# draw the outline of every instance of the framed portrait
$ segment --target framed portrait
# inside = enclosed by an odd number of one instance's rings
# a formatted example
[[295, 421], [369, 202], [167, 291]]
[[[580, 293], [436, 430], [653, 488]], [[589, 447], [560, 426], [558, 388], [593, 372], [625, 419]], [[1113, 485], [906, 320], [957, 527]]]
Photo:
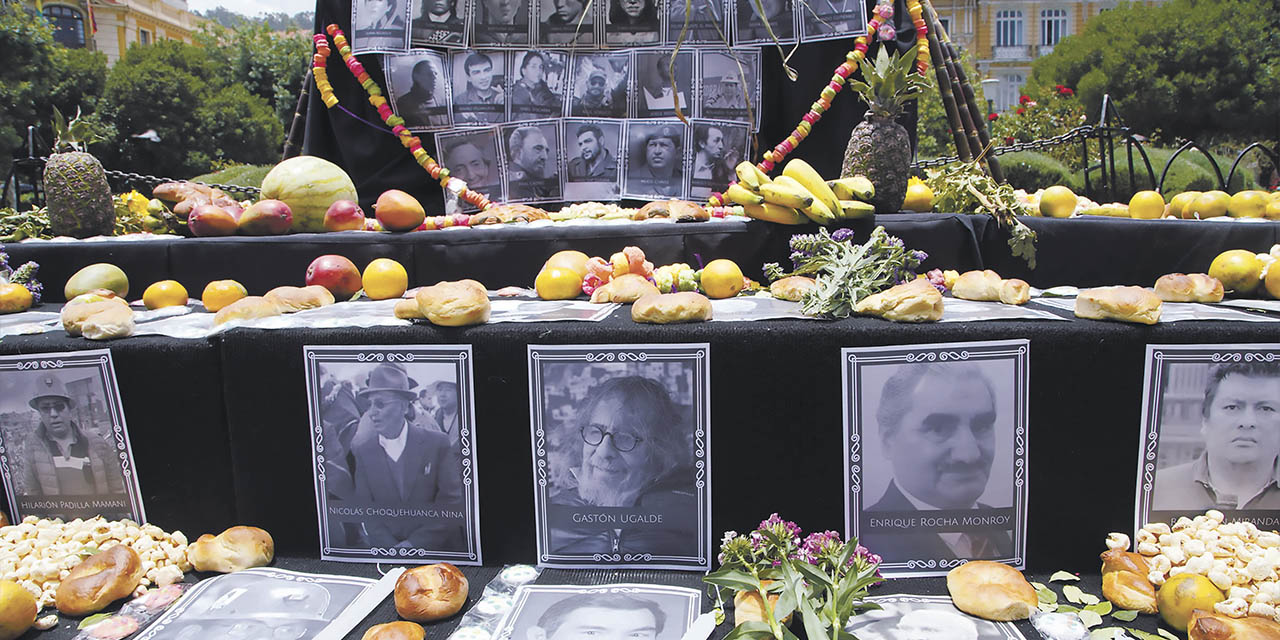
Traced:
[[414, 562], [447, 561], [457, 564], [481, 564], [471, 345], [402, 345], [398, 346], [303, 346], [322, 560], [355, 562]]
[[565, 201], [607, 201], [620, 199], [621, 189], [620, 177], [622, 141], [622, 121], [611, 119], [568, 118], [564, 120], [562, 148], [567, 159], [564, 195]]
[[801, 42], [806, 42], [855, 37], [866, 34], [866, 27], [868, 19], [866, 4], [860, 0], [814, 0], [798, 4], [798, 20]]
[[758, 129], [760, 121], [760, 72], [761, 57], [759, 48], [753, 49], [699, 50], [696, 115], [700, 117], [751, 123], [753, 130]]
[[388, 92], [388, 99], [395, 113], [404, 119], [406, 127], [413, 131], [426, 131], [450, 128], [449, 93], [449, 82], [445, 70], [445, 56], [439, 52], [427, 50], [416, 50], [406, 54], [390, 54], [383, 56]]
[[497, 640], [570, 640], [574, 638], [595, 637], [628, 638], [634, 640], [680, 640], [700, 613], [701, 593], [696, 590], [672, 586], [645, 584], [609, 584], [588, 586], [568, 585], [525, 585], [517, 588], [512, 607], [499, 623], [493, 637]]
[[538, 9], [536, 26], [537, 34], [536, 41], [543, 45], [567, 48], [595, 48], [597, 41], [597, 5], [588, 0], [538, 0], [536, 5]]
[[31, 515], [41, 518], [86, 519], [99, 515], [112, 520], [127, 518], [139, 523], [147, 522], [110, 349], [69, 352], [0, 356], [0, 468], [12, 523]]
[[684, 197], [685, 176], [688, 172], [686, 154], [688, 135], [688, 126], [677, 120], [637, 120], [625, 121], [625, 132], [627, 147], [623, 168], [623, 197], [652, 200]]
[[466, 46], [466, 40], [469, 29], [466, 23], [470, 15], [468, 0], [412, 0], [412, 7], [410, 27], [410, 45], [415, 48], [432, 46], [461, 48]]
[[410, 38], [410, 28], [411, 0], [354, 0], [351, 4], [351, 44], [353, 53], [388, 52], [403, 52], [409, 50]]
[[510, 48], [527, 47], [533, 42], [532, 38], [534, 10], [532, 0], [472, 0], [474, 4], [473, 31], [470, 42], [476, 46]]
[[728, 47], [730, 32], [726, 0], [666, 0], [666, 5], [663, 43], [670, 45], [717, 45]]
[[688, 194], [692, 200], [703, 201], [714, 192], [723, 192], [731, 182], [736, 181], [735, 168], [742, 160], [749, 158], [751, 127], [746, 123], [728, 121], [693, 119], [691, 123], [692, 136]]
[[451, 105], [454, 125], [458, 127], [481, 126], [506, 121], [508, 94], [505, 74], [506, 64], [506, 52], [487, 50], [464, 50], [451, 52], [452, 81], [451, 86], [452, 101]]
[[506, 161], [505, 172], [507, 201], [515, 203], [552, 202], [563, 200], [562, 174], [560, 144], [560, 121], [556, 119], [525, 121], [499, 127], [499, 141]]
[[665, 344], [661, 345], [536, 345], [528, 346], [538, 564], [566, 568], [640, 568], [706, 571], [710, 566], [710, 453], [709, 344]]
[[797, 31], [795, 7], [791, 0], [732, 0], [734, 4], [734, 42], [736, 46], [752, 44], [770, 45], [775, 43], [790, 44], [797, 42]]
[[632, 113], [638, 118], [675, 118], [677, 103], [682, 113], [688, 118], [694, 111], [692, 103], [695, 56], [691, 49], [675, 53], [657, 50], [649, 51], [635, 51], [634, 67], [636, 78], [636, 86], [632, 94]]
[[857, 536], [861, 544], [882, 557], [881, 572], [887, 577], [940, 575], [969, 560], [991, 560], [1024, 569], [1028, 486], [1028, 380], [1029, 342], [1025, 340], [994, 341], [842, 349], [845, 436], [846, 536]]
[[[466, 182], [471, 189], [488, 195], [492, 200], [501, 202], [507, 200], [503, 185], [504, 162], [499, 150], [497, 127], [489, 128], [435, 133], [435, 137], [438, 161], [450, 170], [451, 174]], [[464, 209], [475, 209], [472, 205], [459, 199]]]
[[880, 605], [882, 609], [864, 612], [851, 618], [844, 629], [861, 640], [1025, 640], [1014, 623], [989, 621], [965, 614], [953, 605], [949, 596], [896, 594], [870, 597], [866, 600]]
[[569, 115], [575, 117], [606, 118], [626, 118], [628, 110], [632, 61], [630, 52], [573, 54], [571, 62]]
[[510, 80], [510, 108], [509, 121], [519, 121], [562, 116], [565, 110], [569, 71], [569, 56], [566, 52], [547, 50], [514, 51], [510, 57], [511, 67], [506, 75]]
[[604, 41], [610, 47], [641, 47], [661, 44], [663, 13], [661, 9], [661, 0], [604, 0]]
[[1280, 344], [1148, 345], [1146, 351], [1135, 521], [1135, 531], [1147, 522], [1175, 522], [1180, 516], [1195, 517], [1212, 508], [1223, 512], [1228, 521], [1246, 520], [1268, 531], [1280, 525], [1280, 492], [1275, 471], [1280, 451]]

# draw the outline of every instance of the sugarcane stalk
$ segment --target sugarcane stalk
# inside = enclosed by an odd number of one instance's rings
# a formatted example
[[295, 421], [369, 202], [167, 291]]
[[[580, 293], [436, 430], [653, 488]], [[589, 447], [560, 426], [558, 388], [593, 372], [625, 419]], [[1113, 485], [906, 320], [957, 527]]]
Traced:
[[951, 79], [942, 53], [938, 34], [942, 33], [936, 17], [926, 0], [927, 11], [925, 17], [929, 31], [927, 36], [930, 49], [930, 55], [948, 124], [951, 130], [959, 159], [964, 162], [970, 162], [973, 158], [960, 117]]
[[963, 130], [967, 138], [967, 142], [972, 156], [976, 157], [981, 154], [983, 147], [977, 134], [977, 126], [974, 121], [974, 117], [963, 100], [964, 95], [957, 70], [959, 63], [952, 58], [944, 42], [941, 46], [941, 54], [948, 71], [948, 75], [951, 82], [951, 90], [957, 101], [957, 110]]
[[[987, 125], [987, 121], [978, 107], [975, 93], [967, 78], [962, 66], [959, 62], [959, 57], [952, 43], [948, 42], [944, 44], [950, 56], [956, 60], [955, 68], [971, 118], [975, 121], [980, 145], [979, 149], [987, 150], [990, 145], [990, 137]], [[985, 158], [991, 178], [999, 183], [1004, 183], [1005, 180], [997, 158], [992, 155], [986, 154]]]
[[312, 70], [308, 68], [299, 96], [282, 152], [282, 161], [298, 155], [301, 151], [302, 138], [305, 130], [305, 119], [308, 108], [308, 97], [313, 77]]

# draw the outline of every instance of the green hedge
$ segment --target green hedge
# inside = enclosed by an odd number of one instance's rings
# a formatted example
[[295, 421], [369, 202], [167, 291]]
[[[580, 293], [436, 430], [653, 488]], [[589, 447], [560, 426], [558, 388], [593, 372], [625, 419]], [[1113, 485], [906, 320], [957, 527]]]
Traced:
[[[1031, 192], [1054, 185], [1064, 185], [1076, 192], [1096, 200], [1109, 200], [1108, 194], [1097, 192], [1102, 173], [1096, 169], [1090, 173], [1091, 186], [1096, 193], [1085, 194], [1083, 172], [1073, 172], [1067, 165], [1052, 157], [1039, 152], [1016, 152], [998, 156], [1010, 185]], [[1163, 194], [1167, 200], [1184, 191], [1204, 191], [1218, 188], [1218, 181], [1207, 158], [1197, 151], [1190, 150], [1178, 155], [1165, 178]], [[1151, 189], [1152, 185], [1139, 152], [1134, 152], [1134, 184], [1130, 185], [1127, 154], [1123, 146], [1117, 145], [1115, 200], [1125, 202], [1137, 191]], [[1148, 146], [1146, 150], [1156, 182], [1160, 181], [1160, 175], [1175, 150]], [[1238, 169], [1228, 193], [1234, 193], [1242, 190], [1260, 188], [1247, 170]], [[1234, 158], [1215, 156], [1224, 178]]]
[[1082, 175], [1072, 172], [1068, 166], [1057, 159], [1039, 152], [1021, 151], [1000, 155], [998, 160], [1008, 182], [1011, 186], [1031, 192], [1054, 185], [1063, 185], [1078, 193], [1083, 190]]
[[272, 169], [274, 165], [236, 165], [211, 173], [190, 179], [195, 182], [208, 183], [253, 187], [260, 187], [263, 180], [268, 172]]

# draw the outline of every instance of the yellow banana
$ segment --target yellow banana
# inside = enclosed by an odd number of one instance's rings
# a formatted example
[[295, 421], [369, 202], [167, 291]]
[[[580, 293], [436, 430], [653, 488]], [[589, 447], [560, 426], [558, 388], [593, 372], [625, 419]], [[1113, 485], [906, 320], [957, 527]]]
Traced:
[[747, 216], [755, 219], [790, 225], [797, 225], [809, 222], [809, 218], [795, 209], [766, 202], [761, 205], [744, 205], [743, 208]]
[[814, 168], [804, 161], [797, 158], [789, 161], [783, 168], [783, 175], [792, 178], [807, 190], [831, 212], [840, 211], [839, 199]]
[[875, 208], [873, 204], [868, 203], [857, 200], [839, 200], [842, 207], [839, 218], [846, 219], [852, 219], [868, 217], [874, 214]]
[[836, 215], [821, 201], [815, 198], [810, 206], [800, 210], [809, 218], [816, 223], [823, 225], [828, 225], [836, 221]]
[[738, 178], [738, 182], [750, 190], [754, 191], [759, 190], [760, 186], [768, 182], [767, 175], [764, 180], [760, 180], [760, 173], [754, 165], [747, 161], [743, 161], [735, 167], [735, 172]]
[[740, 183], [736, 183], [731, 185], [724, 193], [725, 197], [731, 202], [742, 205], [759, 205], [765, 202], [764, 198], [760, 195], [750, 191]]
[[751, 167], [755, 173], [760, 184], [766, 184], [772, 181], [768, 174], [761, 170], [756, 165], [752, 164]]
[[838, 198], [842, 200], [859, 200], [868, 203], [875, 195], [874, 185], [865, 176], [854, 176], [830, 181], [827, 183]]
[[811, 206], [814, 199], [810, 193], [798, 185], [785, 184], [781, 181], [777, 181], [762, 185], [759, 191], [766, 202], [786, 207], [801, 209]]

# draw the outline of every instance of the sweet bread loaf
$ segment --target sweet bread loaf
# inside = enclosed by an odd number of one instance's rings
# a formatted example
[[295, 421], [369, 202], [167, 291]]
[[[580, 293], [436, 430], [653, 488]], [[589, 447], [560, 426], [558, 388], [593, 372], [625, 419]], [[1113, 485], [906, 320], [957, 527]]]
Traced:
[[1101, 554], [1102, 566], [1102, 591], [1105, 598], [1123, 609], [1139, 611], [1145, 613], [1157, 613], [1156, 588], [1147, 577], [1150, 570], [1145, 558], [1139, 554], [1126, 551], [1122, 549], [1112, 549]]
[[773, 282], [770, 286], [770, 293], [776, 298], [791, 301], [800, 301], [804, 294], [816, 286], [816, 280], [805, 276], [789, 276]]
[[394, 306], [394, 316], [401, 319], [426, 319], [422, 313], [415, 298], [400, 299]]
[[242, 320], [274, 316], [282, 313], [280, 308], [273, 302], [263, 297], [255, 296], [249, 296], [238, 300], [217, 311], [214, 317], [213, 325], [217, 326], [233, 320]]
[[217, 535], [205, 534], [187, 548], [187, 558], [196, 570], [229, 573], [270, 564], [274, 556], [274, 542], [269, 533], [260, 528], [248, 526], [234, 526]]
[[854, 306], [857, 313], [874, 316], [897, 322], [933, 322], [942, 318], [944, 306], [943, 297], [934, 286], [924, 279], [916, 279], [862, 299]]
[[679, 292], [666, 294], [647, 295], [636, 301], [632, 307], [632, 318], [634, 322], [662, 324], [670, 323], [699, 322], [709, 320], [713, 314], [711, 304], [707, 296], [694, 292]]
[[396, 621], [389, 623], [377, 624], [367, 630], [363, 635], [361, 640], [422, 640], [425, 636], [425, 629], [420, 625], [414, 622], [402, 621]]
[[400, 576], [394, 589], [394, 602], [399, 617], [416, 622], [439, 620], [456, 614], [466, 601], [469, 588], [467, 578], [456, 566], [446, 563], [413, 567]]
[[988, 620], [999, 621], [1009, 621], [1026, 619], [1037, 609], [1039, 602], [1036, 592], [1019, 571], [1005, 564], [988, 561], [970, 561], [951, 570], [947, 575], [947, 587], [954, 605], [963, 612]]
[[1280, 640], [1280, 625], [1272, 620], [1256, 616], [1234, 618], [1197, 609], [1193, 612], [1187, 628], [1189, 640]]
[[633, 220], [645, 220], [651, 218], [670, 218], [678, 222], [697, 221], [706, 221], [710, 219], [710, 215], [705, 208], [698, 204], [690, 201], [672, 199], [665, 201], [652, 201], [638, 209], [633, 216]]
[[88, 318], [97, 313], [116, 307], [120, 307], [129, 310], [128, 303], [122, 299], [117, 297], [104, 298], [99, 296], [91, 296], [87, 294], [76, 298], [64, 305], [60, 313], [60, 317], [65, 331], [72, 336], [82, 336], [83, 324]]
[[125, 337], [132, 335], [136, 327], [132, 309], [127, 305], [113, 305], [108, 308], [88, 316], [80, 326], [81, 333], [85, 338], [93, 340], [104, 340]]
[[1000, 289], [999, 301], [1005, 304], [1014, 305], [1021, 305], [1027, 303], [1030, 299], [1030, 286], [1024, 281], [1020, 279], [1007, 279], [1002, 281]]
[[268, 301], [274, 303], [279, 308], [281, 313], [291, 313], [324, 306], [335, 303], [335, 299], [332, 293], [325, 287], [318, 285], [312, 285], [304, 287], [286, 286], [277, 287], [267, 292], [263, 298]]
[[59, 583], [55, 596], [56, 608], [63, 614], [74, 616], [84, 616], [100, 611], [113, 602], [132, 594], [144, 575], [142, 560], [136, 551], [124, 544], [117, 544], [84, 560], [70, 570], [69, 575]]
[[646, 278], [636, 274], [624, 274], [614, 278], [594, 291], [591, 296], [590, 303], [606, 303], [610, 302], [631, 303], [645, 296], [660, 294], [658, 288]]
[[1205, 274], [1196, 273], [1192, 274], [1173, 273], [1162, 276], [1156, 281], [1154, 289], [1156, 294], [1163, 302], [1204, 302], [1213, 303], [1220, 302], [1224, 296], [1224, 287], [1218, 279]]
[[1116, 286], [1081, 290], [1077, 296], [1074, 309], [1074, 315], [1081, 318], [1104, 320], [1113, 320], [1151, 325], [1156, 324], [1159, 320], [1162, 308], [1162, 301], [1157, 295], [1146, 289], [1134, 286]]
[[1002, 278], [994, 270], [973, 270], [961, 274], [954, 283], [951, 288], [952, 295], [957, 298], [978, 301], [1000, 301]]
[[487, 294], [482, 284], [472, 280], [465, 280], [453, 282], [443, 282], [419, 289], [415, 296], [419, 311], [431, 323], [442, 326], [465, 326], [485, 323], [489, 319], [491, 307]]

